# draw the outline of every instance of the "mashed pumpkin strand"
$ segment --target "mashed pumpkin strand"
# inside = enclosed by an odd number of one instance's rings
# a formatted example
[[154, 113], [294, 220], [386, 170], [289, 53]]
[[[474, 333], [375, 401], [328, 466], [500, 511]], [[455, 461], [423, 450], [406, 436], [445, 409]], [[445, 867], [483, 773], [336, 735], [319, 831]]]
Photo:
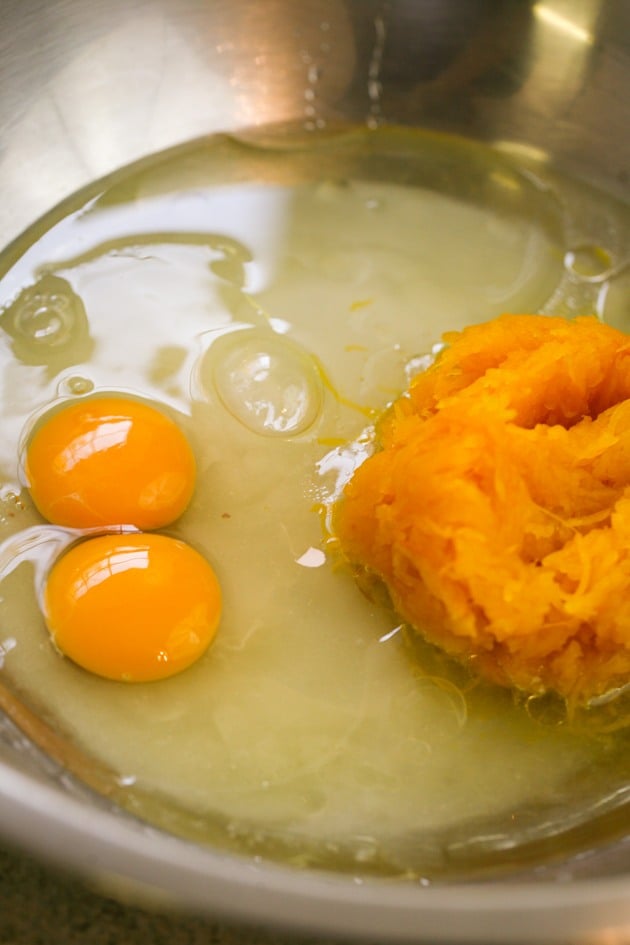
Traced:
[[421, 634], [456, 657], [473, 660], [480, 673], [494, 682], [535, 694], [553, 690], [577, 705], [630, 681], [630, 338], [590, 317], [573, 321], [547, 316], [507, 315], [444, 337], [447, 345], [434, 365], [418, 377], [388, 413], [379, 430], [380, 449], [355, 472], [336, 511], [335, 525], [341, 548], [351, 562], [383, 578], [397, 611]]

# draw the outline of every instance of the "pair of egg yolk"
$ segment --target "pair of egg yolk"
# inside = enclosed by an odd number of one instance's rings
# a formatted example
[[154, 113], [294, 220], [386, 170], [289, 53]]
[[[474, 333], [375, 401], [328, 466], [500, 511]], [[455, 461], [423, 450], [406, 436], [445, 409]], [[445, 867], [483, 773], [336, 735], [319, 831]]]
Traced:
[[57, 647], [78, 665], [100, 676], [125, 681], [151, 681], [174, 675], [194, 663], [205, 651], [215, 635], [221, 611], [221, 592], [215, 573], [204, 557], [184, 542], [149, 531], [167, 526], [181, 515], [189, 503], [195, 487], [196, 466], [191, 447], [179, 427], [162, 412], [146, 404], [122, 397], [106, 396], [86, 399], [67, 405], [39, 424], [28, 443], [25, 458], [25, 475], [33, 502], [43, 517], [54, 524], [80, 529], [132, 526], [137, 532], [101, 535], [77, 542], [52, 566], [43, 594], [44, 619]]

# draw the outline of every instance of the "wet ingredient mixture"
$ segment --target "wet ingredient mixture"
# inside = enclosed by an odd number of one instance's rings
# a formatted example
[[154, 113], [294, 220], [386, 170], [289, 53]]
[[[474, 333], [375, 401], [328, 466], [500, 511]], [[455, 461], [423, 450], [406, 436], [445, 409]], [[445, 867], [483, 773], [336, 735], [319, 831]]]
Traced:
[[[322, 526], [355, 469], [375, 447], [374, 421], [434, 359], [442, 335], [514, 311], [593, 315], [621, 328], [627, 318], [628, 270], [616, 268], [628, 233], [628, 208], [584, 185], [554, 176], [544, 166], [524, 167], [509, 155], [442, 136], [393, 129], [201, 140], [126, 169], [70, 199], [4, 253], [0, 265], [0, 679], [5, 705], [26, 706], [41, 724], [41, 742], [52, 731], [65, 768], [105, 772], [100, 790], [152, 823], [203, 842], [290, 862], [363, 872], [428, 876], [466, 869], [589, 821], [594, 810], [617, 810], [630, 781], [623, 733], [608, 735], [550, 722], [544, 704], [516, 702], [501, 686], [477, 684], [426, 645], [410, 655], [405, 626], [394, 610], [362, 595]], [[28, 444], [46, 420], [109, 396], [141, 403], [170, 418], [190, 446], [196, 479], [176, 517], [150, 525], [152, 540], [182, 542], [213, 569], [222, 590], [222, 619], [211, 646], [185, 671], [160, 681], [130, 683], [94, 675], [60, 653], [44, 624], [43, 589], [62, 569], [74, 551], [112, 538], [86, 536], [84, 527], [46, 521], [47, 507], [26, 486]], [[121, 599], [133, 624], [141, 593], [131, 579]], [[122, 560], [107, 548], [104, 560]]]

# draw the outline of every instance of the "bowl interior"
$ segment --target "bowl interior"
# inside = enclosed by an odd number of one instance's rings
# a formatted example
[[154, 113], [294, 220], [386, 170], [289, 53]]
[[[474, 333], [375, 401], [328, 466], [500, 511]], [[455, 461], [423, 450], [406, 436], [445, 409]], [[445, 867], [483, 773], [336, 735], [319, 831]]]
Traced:
[[[127, 164], [208, 134], [228, 132], [242, 148], [278, 150], [278, 127], [299, 128], [304, 137], [329, 141], [321, 153], [323, 168], [350, 126], [377, 132], [385, 125], [419, 128], [485, 144], [532, 176], [531, 200], [547, 206], [541, 167], [610, 196], [612, 201], [627, 201], [627, 170], [630, 147], [627, 95], [629, 14], [624, 5], [585, 1], [574, 5], [502, 2], [437, 3], [291, 2], [139, 3], [8, 2], [0, 47], [0, 120], [5, 142], [0, 158], [0, 244], [8, 245], [59, 202]], [[185, 907], [337, 933], [374, 934], [401, 940], [502, 940], [507, 926], [527, 917], [533, 938], [553, 940], [567, 934], [567, 915], [575, 932], [628, 923], [626, 809], [616, 804], [575, 825], [559, 860], [555, 835], [541, 839], [533, 832], [515, 878], [511, 850], [503, 851], [486, 871], [483, 848], [449, 878], [458, 885], [423, 886], [417, 879], [397, 885], [370, 879], [298, 871], [190, 844], [149, 827], [124, 813], [125, 787], [113, 784], [108, 771], [74, 748], [8, 687], [0, 687], [2, 791], [0, 814], [3, 832], [11, 839], [81, 869], [122, 877], [148, 895], [167, 892]], [[623, 277], [627, 236], [625, 219], [571, 213], [569, 246], [579, 248], [613, 240], [615, 265]], [[567, 228], [550, 213], [544, 226]], [[510, 906], [506, 905], [502, 882], [510, 882]], [[286, 157], [286, 167], [301, 163], [295, 152]], [[619, 802], [626, 782], [622, 777], [614, 795]], [[406, 131], [395, 146], [403, 151]], [[598, 885], [580, 883], [601, 876]]]

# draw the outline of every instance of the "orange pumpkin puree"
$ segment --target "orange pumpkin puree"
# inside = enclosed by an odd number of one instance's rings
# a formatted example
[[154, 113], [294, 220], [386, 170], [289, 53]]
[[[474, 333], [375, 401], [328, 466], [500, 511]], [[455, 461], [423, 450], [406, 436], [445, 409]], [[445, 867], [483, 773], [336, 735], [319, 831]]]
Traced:
[[454, 656], [472, 663], [483, 678], [530, 693], [553, 691], [578, 705], [630, 682], [630, 337], [591, 318], [567, 319], [534, 315], [508, 315], [443, 337], [447, 345], [435, 361], [392, 406], [378, 428], [379, 449], [356, 470], [336, 510], [335, 527], [343, 553], [352, 563], [381, 577], [388, 589], [395, 608], [421, 635]]

